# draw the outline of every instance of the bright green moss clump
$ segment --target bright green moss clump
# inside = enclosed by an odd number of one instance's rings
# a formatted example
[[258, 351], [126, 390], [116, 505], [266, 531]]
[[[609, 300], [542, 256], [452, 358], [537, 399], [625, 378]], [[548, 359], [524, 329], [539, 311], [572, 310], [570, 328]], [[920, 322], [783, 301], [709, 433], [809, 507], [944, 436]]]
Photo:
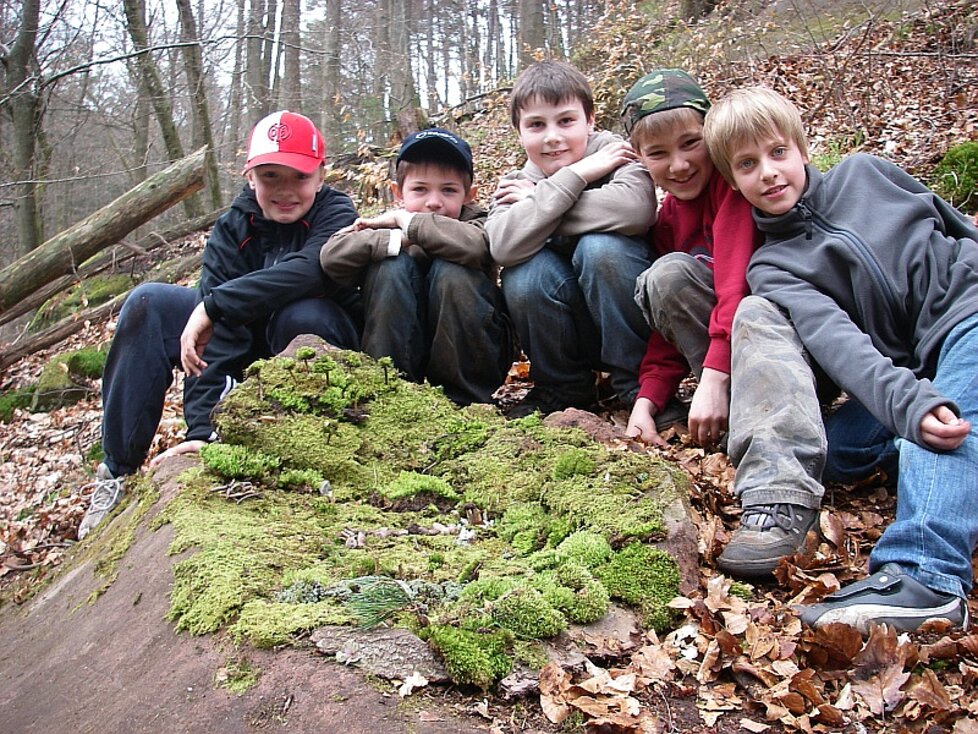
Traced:
[[597, 569], [596, 576], [604, 585], [612, 597], [641, 608], [645, 614], [645, 622], [658, 631], [666, 630], [671, 620], [671, 613], [666, 606], [679, 592], [679, 572], [675, 560], [662, 550], [640, 543], [631, 543], [615, 554], [608, 563]]
[[978, 210], [978, 141], [967, 141], [949, 149], [935, 170], [933, 178], [935, 190], [945, 199], [962, 210], [973, 212]]
[[55, 407], [73, 404], [84, 397], [93, 390], [89, 382], [101, 376], [107, 354], [102, 351], [90, 348], [66, 353], [57, 356], [44, 367], [33, 389], [31, 408], [34, 412], [50, 410]]
[[[176, 566], [170, 614], [178, 629], [200, 634], [226, 627], [235, 641], [261, 647], [283, 645], [320, 624], [396, 625], [414, 629], [441, 654], [455, 682], [488, 688], [511, 670], [514, 659], [571, 624], [598, 621], [607, 611], [612, 596], [639, 605], [650, 618], [676, 592], [662, 554], [628, 566], [631, 554], [662, 534], [662, 507], [679, 492], [676, 475], [650, 457], [603, 447], [580, 430], [545, 426], [537, 416], [507, 422], [492, 406], [455, 407], [438, 389], [401, 381], [392, 368], [355, 353], [306, 348], [293, 357], [257, 361], [215, 412], [215, 424], [223, 440], [201, 452], [207, 470], [185, 475], [185, 489], [160, 515], [176, 529], [172, 553], [188, 553]], [[261, 487], [237, 501], [211, 489], [228, 478], [250, 479]]]

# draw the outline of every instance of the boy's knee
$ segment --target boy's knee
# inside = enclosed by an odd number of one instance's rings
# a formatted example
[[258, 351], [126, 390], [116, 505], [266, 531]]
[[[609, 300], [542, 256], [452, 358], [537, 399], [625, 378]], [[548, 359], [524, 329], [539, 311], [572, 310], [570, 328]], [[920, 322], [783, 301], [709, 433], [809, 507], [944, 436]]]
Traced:
[[694, 270], [697, 264], [689, 254], [676, 252], [665, 255], [657, 259], [649, 268], [639, 275], [636, 285], [636, 296], [653, 308], [659, 307], [683, 296], [683, 292], [694, 279]]
[[777, 306], [763, 297], [748, 295], [741, 300], [734, 317], [733, 330], [735, 332], [751, 324], [788, 322]]

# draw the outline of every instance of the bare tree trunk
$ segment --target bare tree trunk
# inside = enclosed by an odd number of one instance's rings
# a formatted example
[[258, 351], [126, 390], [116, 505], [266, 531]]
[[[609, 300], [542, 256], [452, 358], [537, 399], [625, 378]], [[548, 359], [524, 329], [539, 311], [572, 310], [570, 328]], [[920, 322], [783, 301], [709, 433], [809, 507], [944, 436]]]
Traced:
[[545, 19], [546, 15], [546, 5], [545, 0], [518, 0], [518, 12], [519, 10], [517, 37], [520, 69], [534, 61], [534, 51], [545, 48], [547, 40]]
[[85, 219], [47, 241], [0, 271], [0, 314], [37, 289], [60, 276], [74, 271], [79, 264], [106, 247], [118, 241], [132, 230], [200, 189], [204, 182], [204, 148], [185, 158], [177, 161]]
[[195, 20], [189, 0], [177, 0], [177, 6], [180, 19], [182, 40], [189, 43], [184, 49], [185, 70], [193, 101], [194, 133], [194, 147], [206, 146], [205, 164], [207, 172], [207, 180], [211, 203], [211, 208], [220, 208], [223, 199], [220, 187], [220, 179], [217, 164], [215, 143], [211, 123], [203, 71], [203, 63]]
[[247, 24], [248, 36], [246, 52], [247, 108], [251, 119], [245, 127], [249, 127], [270, 112], [268, 90], [269, 62], [264, 53], [266, 28], [264, 19], [265, 13], [265, 0], [251, 0]]
[[41, 0], [25, 0], [22, 9], [21, 25], [8, 57], [7, 68], [8, 92], [14, 131], [13, 159], [15, 180], [22, 182], [16, 188], [15, 215], [17, 240], [9, 251], [13, 259], [25, 254], [37, 247], [42, 235], [42, 230], [39, 217], [37, 191], [34, 181], [36, 136], [40, 122], [40, 105], [36, 90], [36, 77], [33, 71], [36, 64], [35, 53]]
[[435, 63], [435, 42], [436, 28], [435, 17], [436, 13], [434, 0], [426, 0], [426, 78], [426, 87], [429, 113], [434, 113], [439, 108], [439, 99]]
[[303, 108], [301, 88], [302, 84], [301, 72], [300, 49], [301, 40], [300, 33], [300, 0], [283, 0], [283, 6], [282, 25], [280, 35], [280, 44], [284, 50], [284, 72], [280, 102], [281, 107], [298, 112], [302, 112]]
[[[281, 51], [280, 44], [276, 44], [277, 24], [277, 15], [278, 11], [277, 0], [268, 0], [265, 22], [263, 33], [264, 37], [262, 55], [266, 67], [263, 71], [265, 75], [266, 103], [266, 110], [264, 114], [268, 114], [273, 108], [278, 109], [277, 97], [280, 74], [280, 67], [277, 56]], [[276, 54], [276, 45], [278, 45], [278, 51]]]
[[342, 11], [341, 0], [327, 0], [326, 9], [326, 19], [328, 30], [326, 38], [325, 54], [324, 97], [326, 128], [323, 132], [327, 141], [327, 149], [336, 150], [339, 135], [341, 119], [340, 110], [342, 97], [341, 84], [341, 48]]
[[391, 0], [389, 33], [391, 107], [401, 139], [420, 129], [424, 124], [411, 66], [410, 43], [410, 19], [407, 0]]
[[[146, 88], [149, 92], [151, 101], [169, 159], [174, 160], [182, 159], [184, 155], [183, 147], [173, 121], [172, 109], [168, 98], [163, 88], [156, 65], [148, 52], [143, 52], [136, 58]], [[142, 0], [122, 0], [129, 34], [137, 51], [147, 49], [149, 45], [145, 19], [145, 8]], [[187, 216], [192, 218], [200, 215], [202, 211], [197, 197], [190, 197], [185, 202], [185, 209]]]
[[236, 34], [239, 41], [234, 46], [234, 65], [231, 80], [231, 89], [229, 105], [228, 125], [225, 134], [223, 145], [224, 157], [229, 160], [233, 160], [241, 133], [244, 102], [244, 92], [243, 51], [249, 42], [243, 38], [247, 28], [245, 20], [246, 0], [237, 0]]

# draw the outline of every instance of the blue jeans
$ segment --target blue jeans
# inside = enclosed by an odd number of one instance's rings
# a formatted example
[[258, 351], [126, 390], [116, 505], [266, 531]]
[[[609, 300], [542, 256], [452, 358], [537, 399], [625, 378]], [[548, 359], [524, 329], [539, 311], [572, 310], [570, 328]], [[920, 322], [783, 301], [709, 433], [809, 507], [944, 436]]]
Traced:
[[856, 400], [851, 397], [825, 420], [828, 449], [823, 477], [826, 482], [848, 484], [870, 477], [877, 468], [883, 471], [890, 483], [898, 477], [899, 455], [896, 447], [894, 434], [884, 426]]
[[443, 260], [422, 261], [403, 252], [396, 257], [373, 263], [367, 270], [363, 285], [365, 306], [364, 351], [375, 358], [390, 356], [399, 370], [412, 381], [420, 382], [427, 377], [431, 384], [442, 386], [447, 397], [460, 405], [491, 402], [491, 396], [503, 382], [514, 358], [514, 338], [499, 289], [486, 273]]
[[957, 449], [946, 452], [937, 452], [898, 438], [899, 468], [897, 518], [885, 531], [870, 555], [870, 573], [889, 562], [894, 562], [919, 582], [934, 590], [963, 597], [970, 593], [973, 583], [971, 557], [978, 542], [978, 433], [978, 315], [974, 315], [957, 324], [945, 339], [941, 349], [933, 382], [940, 393], [957, 404], [962, 418], [971, 423], [971, 432]]
[[[146, 283], [135, 288], [123, 305], [107, 360], [102, 383], [103, 411], [102, 440], [105, 462], [115, 477], [134, 473], [144, 462], [161, 418], [166, 392], [172, 383], [174, 367], [180, 367], [180, 336], [197, 302], [197, 289], [158, 283]], [[208, 366], [201, 377], [185, 379], [184, 407], [188, 439], [207, 439], [213, 432], [209, 416], [227, 386], [240, 379], [243, 369], [256, 359], [282, 351], [295, 336], [306, 333], [317, 334], [335, 346], [357, 349], [360, 341], [352, 318], [338, 303], [326, 298], [311, 298], [292, 302], [273, 314], [267, 322], [235, 327], [215, 323], [214, 333], [203, 354]]]
[[611, 376], [611, 385], [621, 399], [631, 402], [637, 393], [637, 373], [649, 335], [649, 328], [633, 297], [636, 277], [651, 265], [647, 245], [641, 239], [606, 233], [594, 233], [581, 236], [572, 254], [566, 256], [548, 248], [543, 249], [526, 262], [502, 269], [503, 293], [523, 350], [530, 361], [530, 375], [534, 383], [566, 398], [568, 404], [591, 404], [595, 397], [593, 369], [607, 369]]

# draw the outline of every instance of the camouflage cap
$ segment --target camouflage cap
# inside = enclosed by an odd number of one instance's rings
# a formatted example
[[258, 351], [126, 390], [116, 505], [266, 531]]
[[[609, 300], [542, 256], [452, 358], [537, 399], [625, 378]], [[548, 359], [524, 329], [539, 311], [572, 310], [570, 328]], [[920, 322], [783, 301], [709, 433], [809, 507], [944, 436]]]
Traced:
[[677, 108], [688, 107], [705, 114], [710, 106], [710, 102], [703, 90], [690, 75], [680, 69], [656, 69], [647, 74], [634, 84], [624, 98], [621, 114], [626, 134], [630, 135], [634, 126], [641, 118], [654, 113]]

